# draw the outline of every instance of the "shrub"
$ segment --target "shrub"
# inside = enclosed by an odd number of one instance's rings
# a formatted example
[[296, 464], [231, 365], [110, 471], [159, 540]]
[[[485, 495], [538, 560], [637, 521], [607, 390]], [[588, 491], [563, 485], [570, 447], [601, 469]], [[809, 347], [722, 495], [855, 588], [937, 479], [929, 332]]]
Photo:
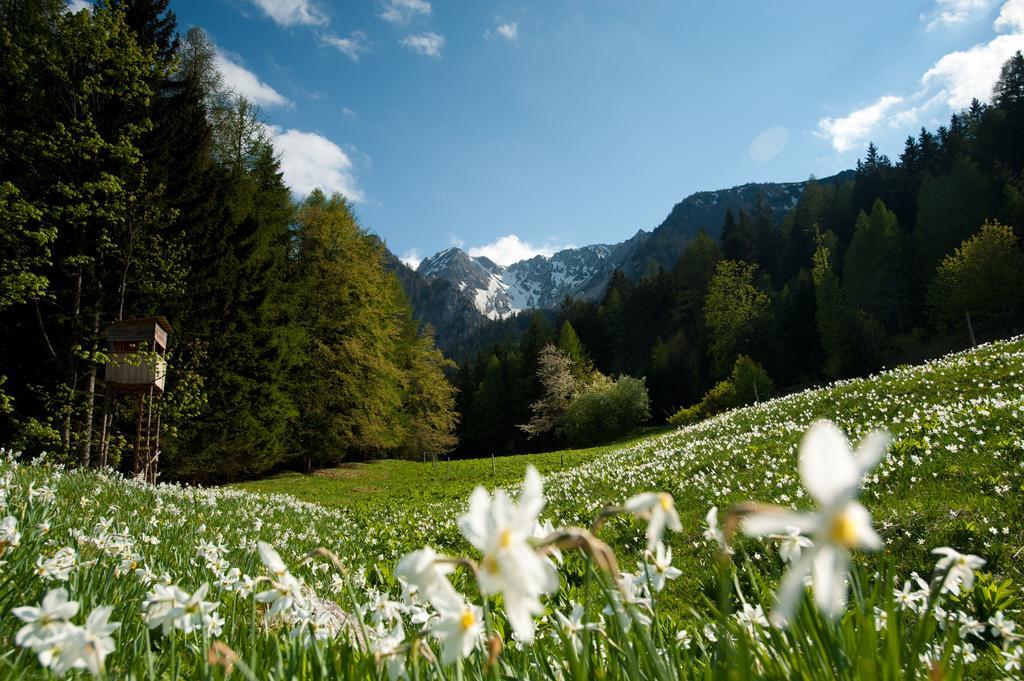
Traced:
[[644, 379], [625, 376], [613, 380], [600, 376], [575, 396], [566, 410], [559, 430], [571, 446], [587, 445], [610, 440], [624, 435], [650, 418], [650, 404]]
[[758, 363], [747, 356], [741, 354], [735, 361], [730, 376], [710, 389], [698, 404], [681, 408], [667, 420], [669, 424], [675, 426], [687, 425], [721, 412], [768, 398], [774, 395], [774, 385], [766, 370]]

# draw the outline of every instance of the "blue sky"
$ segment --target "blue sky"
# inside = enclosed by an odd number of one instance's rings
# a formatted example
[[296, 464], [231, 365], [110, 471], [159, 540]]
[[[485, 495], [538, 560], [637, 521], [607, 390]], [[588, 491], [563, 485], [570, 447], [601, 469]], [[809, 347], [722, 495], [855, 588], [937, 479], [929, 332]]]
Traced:
[[692, 192], [756, 181], [792, 181], [851, 168], [870, 138], [894, 158], [908, 133], [937, 125], [975, 96], [986, 99], [1003, 60], [1024, 45], [1024, 0], [777, 1], [701, 3], [659, 0], [171, 0], [181, 29], [201, 25], [216, 43], [226, 82], [258, 103], [275, 134], [287, 181], [299, 196], [317, 185], [352, 197], [363, 225], [383, 237], [391, 250], [414, 261], [453, 244], [504, 262], [570, 245], [618, 241], [659, 224], [674, 204]]

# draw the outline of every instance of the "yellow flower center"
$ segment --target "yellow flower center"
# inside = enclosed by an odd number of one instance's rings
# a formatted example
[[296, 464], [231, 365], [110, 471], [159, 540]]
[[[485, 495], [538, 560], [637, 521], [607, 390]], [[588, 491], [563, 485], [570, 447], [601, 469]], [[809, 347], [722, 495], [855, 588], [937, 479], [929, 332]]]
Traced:
[[511, 545], [512, 541], [512, 536], [510, 530], [504, 529], [500, 535], [499, 544], [501, 548], [507, 548]]
[[845, 547], [852, 548], [857, 544], [858, 532], [854, 522], [847, 513], [843, 512], [836, 515], [832, 521], [830, 532], [830, 539], [835, 543]]
[[467, 630], [475, 624], [476, 620], [475, 614], [471, 610], [467, 609], [463, 611], [460, 620], [460, 624], [464, 630]]
[[483, 567], [485, 571], [490, 573], [495, 574], [499, 571], [499, 567], [496, 558], [492, 555], [486, 555], [482, 563]]
[[671, 495], [667, 493], [661, 493], [659, 497], [659, 501], [662, 509], [665, 511], [669, 511], [673, 506], [673, 500]]

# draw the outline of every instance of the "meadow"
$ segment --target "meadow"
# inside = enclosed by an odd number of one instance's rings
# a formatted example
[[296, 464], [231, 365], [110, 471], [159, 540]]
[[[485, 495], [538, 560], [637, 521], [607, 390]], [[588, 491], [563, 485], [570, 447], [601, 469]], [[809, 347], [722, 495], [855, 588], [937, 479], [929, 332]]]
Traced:
[[[591, 450], [447, 463], [383, 462], [212, 489], [145, 484], [108, 473], [82, 472], [40, 459], [24, 462], [8, 451], [0, 468], [0, 676], [17, 679], [59, 674], [144, 678], [588, 678], [1005, 678], [1023, 674], [1020, 620], [1024, 507], [1024, 339], [1018, 338], [761, 403], [679, 429]], [[828, 440], [836, 465], [810, 467], [806, 432], [823, 418], [835, 424], [854, 446], [878, 429], [892, 437], [877, 463], [845, 471], [843, 462], [866, 462], [873, 438], [851, 459], [841, 438]], [[794, 518], [758, 538], [756, 519]], [[831, 551], [833, 569], [809, 568], [805, 558]], [[844, 511], [857, 493], [871, 519]], [[785, 509], [817, 509], [812, 516], [787, 516]], [[809, 570], [807, 596], [797, 573]]]

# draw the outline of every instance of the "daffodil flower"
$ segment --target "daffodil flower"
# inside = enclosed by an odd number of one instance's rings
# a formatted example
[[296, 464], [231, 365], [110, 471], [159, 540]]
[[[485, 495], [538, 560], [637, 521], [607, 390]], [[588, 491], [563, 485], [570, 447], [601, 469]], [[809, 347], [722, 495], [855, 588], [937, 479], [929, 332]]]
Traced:
[[780, 556], [787, 564], [796, 564], [799, 560], [803, 549], [811, 547], [813, 543], [810, 539], [802, 535], [799, 529], [794, 527], [788, 527], [784, 533], [770, 535], [770, 538], [775, 539], [780, 541], [779, 550]]
[[831, 422], [819, 421], [812, 425], [805, 435], [800, 447], [799, 471], [804, 486], [820, 507], [814, 512], [798, 512], [776, 507], [767, 507], [753, 512], [744, 518], [742, 528], [748, 535], [765, 536], [795, 529], [810, 536], [814, 543], [784, 575], [777, 596], [777, 604], [771, 615], [773, 624], [782, 625], [793, 612], [804, 586], [804, 578], [809, 574], [816, 606], [830, 616], [838, 616], [845, 608], [847, 596], [846, 579], [850, 563], [850, 549], [878, 550], [883, 544], [872, 526], [869, 511], [856, 500], [864, 474], [875, 466], [886, 450], [888, 439], [883, 433], [874, 433], [865, 438], [855, 455], [842, 433]]
[[662, 541], [666, 526], [676, 532], [682, 531], [682, 526], [671, 494], [662, 493], [641, 493], [630, 498], [623, 504], [623, 508], [638, 518], [649, 520], [646, 534], [648, 541], [647, 550], [653, 553], [658, 542]]
[[14, 636], [16, 645], [24, 647], [34, 647], [37, 643], [52, 637], [60, 631], [79, 610], [79, 604], [75, 601], [68, 600], [68, 592], [63, 588], [58, 588], [49, 591], [44, 597], [40, 607], [27, 606], [17, 607], [12, 610], [12, 614], [25, 623]]
[[439, 619], [431, 626], [430, 630], [433, 635], [442, 645], [441, 660], [443, 664], [448, 665], [461, 658], [467, 657], [478, 644], [483, 630], [482, 611], [479, 607], [463, 602], [457, 608], [441, 611]]
[[459, 519], [459, 528], [468, 541], [483, 554], [479, 575], [480, 589], [483, 594], [501, 593], [504, 598], [505, 611], [513, 630], [520, 642], [532, 641], [534, 630], [533, 617], [544, 612], [538, 596], [557, 590], [559, 582], [557, 572], [550, 559], [539, 554], [529, 542], [544, 502], [541, 477], [533, 466], [529, 466], [518, 502], [514, 505], [503, 490], [498, 490], [493, 498], [481, 487], [477, 487], [470, 497], [469, 510]]
[[949, 547], [941, 547], [932, 550], [932, 554], [942, 556], [938, 561], [935, 568], [936, 575], [944, 574], [941, 591], [959, 595], [962, 587], [967, 590], [972, 590], [975, 578], [975, 571], [987, 563], [984, 559], [972, 554], [963, 554]]
[[659, 593], [664, 587], [667, 580], [679, 577], [682, 573], [679, 569], [671, 565], [672, 557], [671, 548], [666, 548], [662, 542], [658, 542], [655, 551], [648, 555], [651, 563], [639, 563], [638, 566], [643, 574], [638, 578], [645, 582], [649, 580], [652, 590]]
[[429, 545], [405, 555], [399, 562], [395, 571], [395, 575], [405, 580], [410, 587], [414, 587], [420, 596], [437, 609], [454, 609], [462, 600], [449, 581], [446, 575], [452, 572], [454, 568], [452, 564], [439, 561], [440, 557]]

